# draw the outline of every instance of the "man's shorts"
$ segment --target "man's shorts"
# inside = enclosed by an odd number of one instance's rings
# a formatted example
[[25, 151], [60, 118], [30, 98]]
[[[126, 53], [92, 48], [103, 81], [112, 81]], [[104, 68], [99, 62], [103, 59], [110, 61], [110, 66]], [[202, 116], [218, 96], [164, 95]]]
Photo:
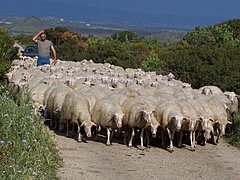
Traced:
[[42, 57], [38, 56], [37, 65], [37, 66], [46, 65], [44, 64], [49, 64], [50, 66], [50, 58], [48, 57]]

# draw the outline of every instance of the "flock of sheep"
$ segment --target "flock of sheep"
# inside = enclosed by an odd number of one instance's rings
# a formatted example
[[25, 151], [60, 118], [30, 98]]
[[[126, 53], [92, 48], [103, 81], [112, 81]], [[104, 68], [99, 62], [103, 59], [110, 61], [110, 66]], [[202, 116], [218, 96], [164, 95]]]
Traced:
[[[88, 138], [92, 136], [91, 128], [96, 125], [95, 138], [98, 138], [98, 133], [101, 129], [107, 131], [106, 141], [106, 145], [111, 145], [111, 139], [113, 134], [124, 135], [124, 143], [131, 147], [137, 129], [140, 132], [141, 148], [145, 145], [149, 146], [150, 135], [161, 142], [161, 147], [170, 146], [166, 149], [173, 153], [174, 133], [178, 132], [177, 146], [182, 148], [182, 137], [187, 135], [190, 141], [190, 150], [194, 151], [196, 147], [196, 141], [200, 139], [200, 143], [204, 145], [207, 141], [216, 144], [220, 136], [225, 134], [226, 125], [232, 122], [228, 121], [238, 112], [238, 100], [234, 92], [223, 92], [218, 87], [212, 86], [206, 86], [199, 89], [193, 89], [190, 84], [175, 80], [173, 74], [169, 74], [165, 76], [156, 74], [156, 72], [145, 72], [140, 69], [126, 69], [106, 63], [95, 63], [91, 60], [84, 60], [80, 62], [64, 61], [58, 60], [57, 65], [45, 65], [36, 67], [36, 59], [28, 57], [23, 57], [22, 59], [13, 61], [10, 71], [6, 74], [8, 81], [8, 88], [13, 97], [17, 100], [26, 92], [30, 101], [32, 100], [36, 115], [40, 115], [51, 120], [51, 126], [62, 131], [66, 130], [66, 136], [70, 136], [70, 132], [74, 134], [74, 128], [77, 124], [78, 130], [78, 141], [85, 140], [80, 130], [83, 127]], [[73, 128], [69, 133], [69, 127]]]

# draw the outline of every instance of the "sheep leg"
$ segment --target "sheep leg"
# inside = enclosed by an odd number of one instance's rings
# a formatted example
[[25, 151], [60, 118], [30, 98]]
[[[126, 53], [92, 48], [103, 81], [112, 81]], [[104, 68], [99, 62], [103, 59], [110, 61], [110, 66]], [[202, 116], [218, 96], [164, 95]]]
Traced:
[[191, 151], [195, 151], [194, 145], [193, 142], [193, 133], [194, 132], [190, 131], [190, 140], [191, 148], [190, 149]]
[[165, 133], [162, 129], [161, 131], [161, 148], [164, 148], [165, 141], [165, 137], [167, 136], [163, 136], [166, 134]]
[[52, 129], [56, 130], [57, 128], [57, 118], [55, 114], [54, 117], [54, 128]]
[[124, 145], [127, 145], [128, 131], [126, 127], [124, 129]]
[[195, 149], [196, 147], [196, 138], [195, 140], [196, 136], [195, 131], [193, 133], [193, 145]]
[[129, 142], [129, 147], [132, 147], [132, 141], [135, 134], [134, 129], [133, 127], [132, 130], [131, 136]]
[[72, 125], [72, 136], [74, 137], [75, 132], [74, 125], [73, 123]]
[[77, 124], [78, 128], [78, 142], [83, 142], [84, 141], [82, 137], [82, 135], [80, 131], [80, 126], [81, 125]]
[[178, 144], [178, 148], [182, 148], [182, 139], [183, 133], [181, 129], [179, 136]]
[[100, 130], [100, 126], [97, 126], [96, 131], [95, 137], [95, 141], [98, 141], [98, 133]]
[[110, 140], [111, 132], [109, 128], [107, 128], [107, 141], [106, 145], [109, 146], [111, 145]]
[[69, 121], [67, 121], [66, 126], [67, 129], [66, 136], [69, 137]]
[[53, 125], [53, 115], [51, 113], [50, 117], [51, 121], [50, 119], [50, 127], [54, 126]]
[[62, 119], [59, 124], [59, 131], [60, 133], [63, 129], [63, 126]]
[[173, 149], [173, 142], [175, 131], [175, 130], [171, 132], [167, 127], [167, 130], [170, 142], [169, 152], [173, 153], [171, 152], [175, 151]]
[[149, 132], [146, 128], [146, 138], [147, 144], [147, 148], [150, 148], [150, 143]]
[[140, 136], [141, 144], [140, 149], [144, 150], [142, 149], [144, 149], [143, 141], [144, 131], [144, 127], [143, 129], [142, 127]]

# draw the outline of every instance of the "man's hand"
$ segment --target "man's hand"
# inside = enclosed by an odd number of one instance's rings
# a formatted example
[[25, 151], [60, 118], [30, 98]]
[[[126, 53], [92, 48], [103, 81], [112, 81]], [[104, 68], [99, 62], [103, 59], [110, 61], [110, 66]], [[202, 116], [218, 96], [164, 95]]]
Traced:
[[36, 43], [37, 43], [37, 40], [39, 36], [43, 33], [45, 32], [43, 31], [38, 32], [35, 36], [34, 36], [32, 40]]
[[54, 64], [54, 66], [57, 62], [57, 60], [53, 60], [52, 64]]

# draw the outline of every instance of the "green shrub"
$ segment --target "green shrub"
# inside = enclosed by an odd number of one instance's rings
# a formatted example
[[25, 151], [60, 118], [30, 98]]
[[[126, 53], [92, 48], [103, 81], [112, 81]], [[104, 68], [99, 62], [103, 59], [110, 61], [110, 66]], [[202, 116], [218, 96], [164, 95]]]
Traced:
[[14, 43], [14, 41], [12, 37], [10, 36], [8, 31], [0, 28], [0, 80], [4, 79], [4, 76], [6, 72], [7, 72], [10, 67], [11, 61], [12, 60], [17, 57], [16, 54], [17, 56], [18, 49], [17, 49], [13, 47]]
[[235, 122], [231, 125], [229, 125], [229, 131], [226, 135], [226, 140], [231, 144], [237, 147], [240, 147], [240, 115], [239, 115], [235, 117], [233, 122]]
[[9, 99], [5, 92], [6, 90], [1, 87], [0, 92], [0, 161], [0, 179], [56, 179], [56, 169], [60, 161], [58, 153], [55, 148], [55, 145], [53, 141], [52, 136], [47, 128], [40, 119], [34, 116], [33, 113], [32, 105], [22, 100], [18, 106], [13, 100]]

